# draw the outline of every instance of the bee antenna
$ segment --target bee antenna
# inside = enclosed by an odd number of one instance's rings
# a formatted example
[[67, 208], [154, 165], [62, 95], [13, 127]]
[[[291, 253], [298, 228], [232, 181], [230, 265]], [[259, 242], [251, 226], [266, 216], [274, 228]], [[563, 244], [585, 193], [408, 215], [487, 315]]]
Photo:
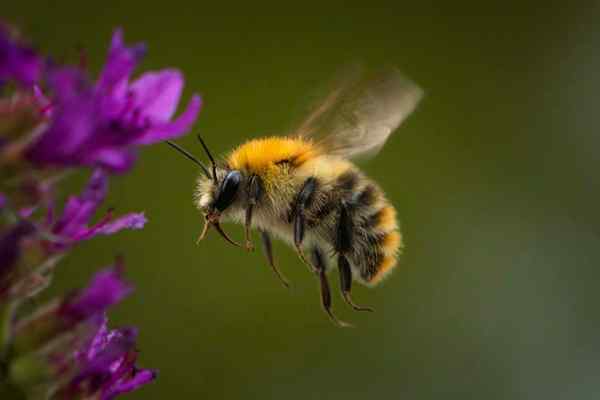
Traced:
[[166, 140], [165, 143], [167, 144], [187, 158], [199, 166], [205, 175], [210, 179], [211, 179], [210, 173], [209, 172], [202, 162], [201, 162], [191, 154], [187, 151], [172, 141]]
[[200, 142], [212, 164], [212, 170], [214, 182], [217, 183], [216, 169], [216, 165], [215, 161], [210, 152], [207, 146], [199, 133], [197, 137]]

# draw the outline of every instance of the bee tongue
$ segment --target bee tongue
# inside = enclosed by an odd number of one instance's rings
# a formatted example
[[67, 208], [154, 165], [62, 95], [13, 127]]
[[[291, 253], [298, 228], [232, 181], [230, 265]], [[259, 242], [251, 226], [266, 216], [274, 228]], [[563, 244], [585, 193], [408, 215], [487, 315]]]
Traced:
[[220, 225], [219, 218], [218, 214], [210, 214], [205, 217], [205, 221], [204, 226], [202, 232], [198, 238], [196, 243], [198, 243], [205, 238], [210, 227], [213, 226], [218, 233], [228, 242], [233, 245], [238, 247], [242, 247], [241, 245], [234, 241], [225, 233]]

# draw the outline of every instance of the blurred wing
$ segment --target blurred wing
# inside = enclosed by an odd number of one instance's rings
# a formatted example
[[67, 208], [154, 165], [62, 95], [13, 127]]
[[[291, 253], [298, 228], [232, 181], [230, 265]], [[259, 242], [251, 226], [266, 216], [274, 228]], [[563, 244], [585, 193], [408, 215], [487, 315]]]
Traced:
[[387, 139], [415, 108], [423, 95], [422, 89], [395, 69], [386, 69], [367, 76], [357, 66], [346, 71], [335, 80], [324, 97], [315, 103], [302, 123], [293, 131], [293, 135], [312, 139], [328, 153], [344, 157], [373, 156], [381, 149]]

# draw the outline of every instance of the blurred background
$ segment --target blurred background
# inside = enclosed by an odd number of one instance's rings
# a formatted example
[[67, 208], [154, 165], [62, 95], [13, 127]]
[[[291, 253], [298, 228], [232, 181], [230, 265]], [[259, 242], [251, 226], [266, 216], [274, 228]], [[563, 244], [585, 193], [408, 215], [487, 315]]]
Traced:
[[[193, 90], [203, 94], [205, 105], [195, 129], [201, 131], [215, 152], [222, 154], [249, 137], [282, 132], [306, 102], [306, 98], [346, 63], [359, 59], [371, 66], [395, 64], [425, 89], [427, 97], [376, 158], [360, 165], [379, 182], [398, 209], [407, 248], [400, 264], [391, 278], [374, 290], [356, 286], [354, 299], [377, 309], [375, 314], [353, 313], [337, 294], [337, 273], [332, 274], [335, 313], [358, 326], [354, 329], [335, 328], [320, 309], [317, 283], [290, 249], [277, 242], [274, 250], [281, 269], [294, 282], [293, 290], [285, 291], [259, 254], [233, 249], [214, 234], [197, 247], [194, 242], [201, 229], [201, 217], [191, 203], [196, 169], [166, 146], [145, 149], [133, 173], [113, 180], [110, 201], [119, 211], [144, 210], [151, 221], [144, 230], [96, 240], [79, 247], [56, 274], [56, 291], [83, 285], [97, 268], [110, 263], [117, 252], [126, 255], [127, 275], [138, 290], [112, 313], [112, 325], [137, 325], [140, 330], [141, 365], [160, 369], [158, 382], [128, 396], [132, 399], [196, 398], [333, 399], [397, 398], [402, 399], [592, 399], [600, 395], [600, 290], [600, 210], [598, 108], [600, 101], [600, 3], [530, 2], [519, 3], [441, 2], [427, 6], [412, 2], [346, 2], [254, 3], [157, 1], [95, 2], [67, 1], [6, 2], [1, 16], [19, 26], [43, 49], [65, 59], [77, 59], [77, 47], [85, 48], [95, 71], [102, 66], [113, 27], [123, 25], [127, 42], [145, 41], [150, 49], [142, 70], [179, 66], [187, 78], [185, 102]], [[179, 141], [198, 155], [202, 151], [192, 135]], [[243, 236], [239, 225], [226, 228], [236, 239]], [[83, 177], [74, 178], [73, 188], [83, 182]]]

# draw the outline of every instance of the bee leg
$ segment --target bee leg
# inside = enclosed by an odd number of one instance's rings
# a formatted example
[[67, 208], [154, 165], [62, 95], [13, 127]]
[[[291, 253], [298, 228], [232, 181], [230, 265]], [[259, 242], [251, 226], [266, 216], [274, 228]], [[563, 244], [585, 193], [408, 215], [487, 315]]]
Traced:
[[344, 300], [356, 311], [367, 311], [372, 312], [375, 310], [369, 307], [360, 306], [354, 303], [352, 299], [350, 294], [351, 290], [352, 278], [351, 268], [347, 259], [344, 255], [338, 255], [338, 266], [340, 278], [340, 286]]
[[337, 318], [331, 311], [331, 296], [329, 283], [326, 276], [326, 266], [322, 251], [316, 246], [312, 251], [312, 256], [313, 262], [316, 268], [320, 283], [321, 302], [324, 310], [327, 314], [332, 322], [341, 327], [352, 327], [352, 325]]
[[275, 273], [282, 283], [286, 288], [290, 288], [290, 283], [283, 275], [279, 270], [275, 264], [273, 259], [272, 246], [271, 239], [269, 233], [261, 229], [261, 235], [263, 246], [264, 252], [267, 258], [269, 264], [274, 273]]
[[304, 237], [305, 221], [303, 210], [298, 210], [295, 215], [293, 220], [294, 232], [294, 244], [297, 252], [302, 261], [307, 265], [311, 272], [317, 273], [317, 269], [315, 267], [305, 256], [303, 250], [301, 246]]
[[207, 219], [205, 217], [204, 219], [204, 223], [202, 231], [198, 237], [196, 241], [196, 244], [198, 244], [205, 238], [208, 231], [209, 225], [210, 225]]
[[251, 241], [251, 236], [250, 232], [254, 205], [256, 204], [262, 195], [263, 191], [263, 186], [260, 177], [257, 175], [251, 175], [247, 186], [248, 204], [245, 215], [245, 246], [248, 251], [252, 251], [254, 247]]
[[245, 216], [245, 246], [246, 250], [250, 251], [254, 251], [254, 246], [251, 240], [251, 232], [250, 234], [252, 216], [253, 208], [253, 204], [250, 203], [247, 207], [246, 209]]
[[351, 216], [351, 211], [343, 200], [340, 207], [340, 212], [336, 229], [336, 236], [335, 249], [338, 254], [338, 266], [340, 278], [340, 288], [344, 299], [354, 310], [361, 311], [374, 311], [372, 308], [360, 306], [354, 303], [350, 295], [352, 280], [352, 274], [349, 262], [345, 255], [352, 250], [354, 229], [353, 220]]
[[306, 259], [301, 246], [304, 238], [305, 228], [305, 209], [310, 206], [317, 188], [317, 180], [313, 177], [309, 177], [304, 183], [302, 188], [296, 197], [292, 209], [290, 221], [293, 225], [294, 243], [296, 249], [300, 257], [313, 273], [317, 273], [316, 267]]

